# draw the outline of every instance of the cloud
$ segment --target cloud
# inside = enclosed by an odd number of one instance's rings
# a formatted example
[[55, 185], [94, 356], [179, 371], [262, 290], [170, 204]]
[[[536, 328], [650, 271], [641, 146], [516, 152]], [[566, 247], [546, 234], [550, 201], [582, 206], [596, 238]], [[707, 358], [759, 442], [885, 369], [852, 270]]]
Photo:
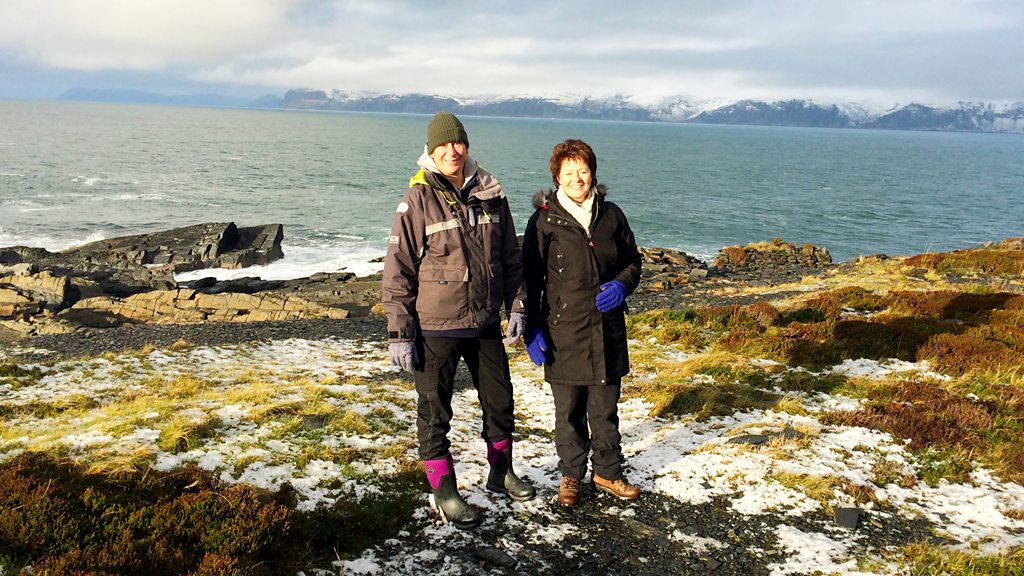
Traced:
[[22, 60], [45, 67], [68, 70], [152, 70], [185, 64], [197, 64], [214, 59], [234, 58], [285, 39], [288, 32], [283, 26], [283, 17], [294, 0], [276, 0], [253, 2], [242, 0], [140, 0], [132, 2], [117, 0], [6, 0], [0, 7], [0, 48], [20, 54]]
[[1024, 93], [1024, 70], [1015, 54], [1024, 53], [1024, 5], [1012, 0], [933, 0], [822, 2], [807, 0], [657, 1], [625, 5], [619, 0], [510, 1], [437, 0], [429, 3], [410, 0], [137, 0], [5, 0], [0, 7], [0, 56], [40, 71], [100, 71], [149, 70], [156, 74], [179, 75], [181, 81], [281, 88], [337, 88], [351, 91], [414, 92], [470, 96], [487, 95], [629, 94], [647, 100], [674, 94], [732, 97], [878, 96], [893, 99], [1021, 98]]

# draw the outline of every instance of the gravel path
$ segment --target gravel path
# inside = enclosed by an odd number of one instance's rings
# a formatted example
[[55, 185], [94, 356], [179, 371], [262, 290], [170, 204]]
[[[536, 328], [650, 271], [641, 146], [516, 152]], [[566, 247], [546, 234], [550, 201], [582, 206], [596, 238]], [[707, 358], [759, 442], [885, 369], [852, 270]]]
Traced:
[[[476, 530], [464, 533], [452, 529], [452, 535], [441, 551], [418, 532], [378, 547], [378, 556], [387, 570], [399, 574], [436, 573], [461, 574], [517, 574], [648, 575], [652, 576], [702, 574], [753, 576], [769, 575], [772, 564], [781, 564], [795, 551], [780, 549], [774, 531], [785, 525], [808, 533], [844, 532], [823, 512], [797, 516], [778, 514], [748, 515], [729, 510], [732, 497], [718, 497], [706, 504], [693, 505], [656, 493], [645, 492], [636, 502], [624, 502], [597, 492], [590, 486], [577, 506], [567, 510], [554, 501], [555, 494], [542, 492], [537, 496], [551, 502], [545, 511], [511, 521], [487, 522]], [[936, 541], [926, 521], [907, 519], [880, 509], [863, 515], [856, 530], [859, 537], [854, 553], [860, 557], [877, 557], [883, 552], [913, 542]], [[529, 539], [524, 523], [539, 526], [571, 524], [576, 529], [556, 539]], [[386, 564], [391, 553], [403, 557], [415, 556], [420, 559], [414, 566]], [[515, 560], [501, 550], [514, 550]], [[441, 552], [435, 557], [430, 551]]]
[[[8, 355], [16, 361], [62, 360], [93, 356], [109, 352], [117, 353], [135, 350], [151, 345], [162, 349], [181, 339], [196, 346], [213, 346], [249, 342], [301, 338], [313, 340], [334, 336], [362, 340], [383, 340], [386, 333], [386, 321], [383, 317], [371, 316], [338, 320], [305, 320], [241, 323], [214, 323], [183, 325], [125, 325], [120, 327], [103, 329], [86, 329], [71, 333], [42, 336], [18, 343], [15, 353]], [[47, 353], [32, 353], [33, 348]]]

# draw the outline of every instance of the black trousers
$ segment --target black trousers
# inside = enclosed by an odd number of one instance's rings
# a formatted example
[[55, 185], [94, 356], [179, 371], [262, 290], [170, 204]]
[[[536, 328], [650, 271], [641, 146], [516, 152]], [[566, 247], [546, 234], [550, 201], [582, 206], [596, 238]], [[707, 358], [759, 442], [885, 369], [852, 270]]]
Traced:
[[609, 480], [623, 479], [622, 467], [623, 461], [617, 406], [621, 391], [621, 380], [615, 380], [603, 385], [580, 386], [551, 384], [555, 408], [555, 435], [556, 451], [559, 457], [558, 467], [562, 475], [582, 480], [586, 474], [588, 455], [592, 454], [593, 473]]
[[418, 394], [417, 431], [420, 459], [425, 460], [441, 459], [449, 454], [451, 444], [447, 437], [453, 416], [452, 403], [455, 375], [459, 360], [464, 359], [477, 392], [483, 413], [482, 434], [484, 439], [492, 442], [511, 437], [514, 431], [514, 403], [507, 355], [501, 339], [500, 325], [478, 338], [421, 337], [418, 342], [420, 356], [423, 360], [423, 370], [415, 372], [415, 384]]

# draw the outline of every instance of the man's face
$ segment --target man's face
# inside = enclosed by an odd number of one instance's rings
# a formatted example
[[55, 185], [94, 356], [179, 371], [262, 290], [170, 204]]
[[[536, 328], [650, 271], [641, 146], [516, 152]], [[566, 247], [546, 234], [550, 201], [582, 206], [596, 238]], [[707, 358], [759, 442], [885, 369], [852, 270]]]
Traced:
[[437, 146], [429, 155], [443, 175], [450, 177], [456, 177], [461, 176], [467, 155], [467, 147], [464, 143], [458, 142], [450, 142]]

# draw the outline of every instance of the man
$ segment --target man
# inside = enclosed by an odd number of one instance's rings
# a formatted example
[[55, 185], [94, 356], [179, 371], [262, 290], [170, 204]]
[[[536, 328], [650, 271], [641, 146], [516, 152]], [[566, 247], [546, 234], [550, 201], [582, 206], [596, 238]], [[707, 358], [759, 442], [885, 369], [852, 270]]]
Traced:
[[458, 491], [449, 439], [454, 378], [459, 359], [465, 359], [483, 411], [482, 435], [486, 442], [490, 468], [486, 488], [522, 501], [534, 497], [535, 489], [516, 475], [512, 468], [513, 401], [511, 381], [500, 326], [500, 311], [503, 306], [510, 317], [504, 340], [510, 344], [522, 336], [525, 327], [521, 254], [508, 204], [500, 183], [468, 154], [469, 138], [461, 121], [449, 112], [438, 112], [428, 124], [426, 149], [417, 162], [421, 170], [413, 177], [397, 209], [384, 266], [382, 304], [388, 318], [389, 357], [393, 364], [414, 374], [418, 400], [417, 431], [420, 455], [432, 493], [432, 502], [444, 519], [463, 529], [473, 529], [483, 521], [480, 511], [464, 502]]

